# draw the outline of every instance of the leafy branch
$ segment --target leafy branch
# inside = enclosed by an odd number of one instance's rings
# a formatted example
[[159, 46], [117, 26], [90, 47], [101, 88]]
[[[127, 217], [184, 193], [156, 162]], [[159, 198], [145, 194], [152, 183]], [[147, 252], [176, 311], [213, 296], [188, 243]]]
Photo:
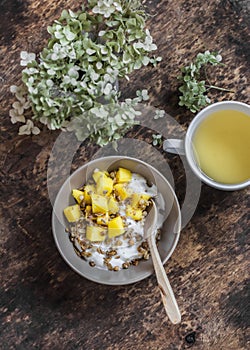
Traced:
[[[216, 89], [222, 91], [233, 92], [233, 91], [220, 87], [211, 84], [208, 78], [206, 68], [209, 64], [213, 66], [222, 65], [221, 61], [222, 59], [221, 55], [214, 52], [210, 53], [210, 51], [206, 51], [203, 53], [198, 53], [194, 61], [188, 66], [186, 66], [181, 69], [182, 75], [178, 76], [178, 80], [182, 81], [182, 84], [179, 90], [182, 94], [179, 98], [179, 105], [184, 106], [194, 113], [198, 111], [210, 103], [211, 101], [207, 95], [209, 89]], [[205, 79], [202, 79], [202, 73], [204, 73]]]
[[[118, 139], [135, 123], [135, 119], [139, 112], [135, 109], [140, 102], [148, 100], [147, 90], [138, 91], [136, 98], [120, 101], [120, 93], [117, 87], [118, 80], [124, 78], [128, 79], [132, 72], [150, 64], [156, 65], [162, 58], [151, 55], [157, 48], [149, 31], [146, 27], [147, 15], [140, 0], [131, 1], [123, 0], [88, 0], [86, 6], [82, 5], [82, 9], [76, 12], [63, 10], [61, 16], [48, 29], [50, 37], [46, 46], [38, 56], [25, 51], [21, 51], [21, 65], [24, 66], [21, 85], [11, 87], [11, 91], [16, 97], [17, 101], [13, 103], [9, 114], [13, 123], [26, 123], [19, 128], [19, 134], [38, 134], [40, 131], [38, 127], [43, 124], [53, 131], [57, 129], [74, 131], [78, 139], [82, 140], [90, 135], [92, 140], [101, 146]], [[26, 120], [26, 109], [32, 109], [32, 120]]]

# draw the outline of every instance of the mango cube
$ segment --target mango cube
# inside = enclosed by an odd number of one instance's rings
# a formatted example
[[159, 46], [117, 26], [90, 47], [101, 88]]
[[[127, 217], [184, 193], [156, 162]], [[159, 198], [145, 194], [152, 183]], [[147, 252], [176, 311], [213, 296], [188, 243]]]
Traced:
[[80, 204], [84, 198], [84, 192], [76, 189], [73, 189], [72, 192], [72, 196], [74, 197], [78, 204]]
[[130, 193], [127, 191], [126, 186], [126, 185], [122, 183], [118, 183], [114, 185], [115, 194], [122, 200], [124, 200], [130, 196]]
[[106, 230], [102, 227], [94, 226], [90, 226], [89, 224], [86, 229], [86, 238], [91, 241], [94, 242], [104, 241], [106, 237]]
[[139, 208], [137, 209], [134, 208], [129, 205], [126, 208], [126, 215], [136, 221], [138, 221], [142, 219], [143, 217], [143, 211], [140, 209]]
[[106, 197], [94, 193], [91, 195], [92, 205], [92, 212], [95, 213], [104, 213], [108, 212], [108, 202]]
[[109, 216], [107, 212], [105, 215], [99, 216], [97, 217], [96, 222], [99, 226], [100, 225], [107, 226], [109, 221]]
[[64, 214], [68, 221], [69, 222], [74, 222], [78, 221], [81, 216], [81, 212], [80, 207], [78, 204], [74, 204], [76, 205], [69, 206], [64, 209]]
[[115, 198], [111, 196], [108, 200], [108, 210], [110, 214], [116, 214], [119, 210], [119, 205]]
[[151, 197], [150, 195], [141, 193], [134, 193], [133, 195], [132, 193], [131, 200], [131, 206], [134, 208], [138, 208], [136, 207], [140, 206], [141, 201], [143, 201], [147, 202]]
[[96, 185], [96, 189], [98, 194], [106, 196], [110, 195], [113, 189], [113, 180], [109, 177], [104, 174], [104, 176], [100, 176], [97, 181]]
[[95, 182], [96, 184], [97, 182], [100, 178], [108, 175], [108, 173], [104, 171], [96, 170], [94, 171], [92, 176]]
[[92, 206], [91, 205], [87, 205], [85, 208], [85, 218], [89, 218], [87, 217], [91, 214], [92, 210]]
[[132, 177], [132, 174], [130, 170], [123, 168], [119, 168], [116, 174], [116, 179], [118, 183], [123, 183], [131, 181]]
[[84, 200], [86, 204], [91, 204], [91, 194], [94, 193], [95, 189], [95, 186], [93, 185], [85, 185], [84, 188]]
[[120, 216], [115, 217], [115, 218], [110, 220], [108, 224], [108, 237], [111, 238], [122, 235], [125, 231], [122, 219]]

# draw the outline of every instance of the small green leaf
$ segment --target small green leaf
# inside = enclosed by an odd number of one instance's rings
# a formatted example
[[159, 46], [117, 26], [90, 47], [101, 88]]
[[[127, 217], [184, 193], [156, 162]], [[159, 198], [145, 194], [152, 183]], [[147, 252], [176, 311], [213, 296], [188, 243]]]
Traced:
[[96, 51], [90, 48], [89, 47], [86, 51], [88, 55], [92, 55], [95, 54]]
[[72, 32], [68, 26], [67, 26], [63, 28], [63, 32], [65, 36], [68, 41], [73, 41], [75, 39], [76, 35], [76, 34]]

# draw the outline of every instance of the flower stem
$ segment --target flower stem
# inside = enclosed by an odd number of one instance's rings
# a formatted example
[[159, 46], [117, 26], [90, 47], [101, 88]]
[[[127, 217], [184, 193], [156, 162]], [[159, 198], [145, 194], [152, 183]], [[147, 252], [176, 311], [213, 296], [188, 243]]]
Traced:
[[220, 87], [219, 87], [212, 85], [205, 85], [207, 88], [212, 89], [216, 89], [222, 91], [230, 92], [231, 93], [235, 93], [235, 91], [227, 89]]

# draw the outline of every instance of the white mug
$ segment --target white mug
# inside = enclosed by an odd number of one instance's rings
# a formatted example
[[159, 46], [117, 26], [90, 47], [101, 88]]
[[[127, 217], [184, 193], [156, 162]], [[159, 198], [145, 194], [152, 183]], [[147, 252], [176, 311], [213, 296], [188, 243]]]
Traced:
[[[164, 141], [163, 145], [163, 149], [168, 152], [183, 155], [185, 155], [188, 162], [192, 170], [200, 180], [212, 187], [222, 190], [229, 191], [237, 190], [242, 189], [250, 185], [250, 174], [248, 180], [238, 183], [225, 183], [216, 181], [204, 173], [200, 168], [196, 159], [195, 154], [196, 152], [193, 145], [193, 138], [198, 127], [207, 117], [216, 112], [224, 110], [233, 110], [237, 111], [242, 112], [250, 118], [250, 105], [244, 103], [233, 101], [224, 101], [222, 102], [215, 103], [207, 107], [200, 111], [192, 121], [189, 126], [184, 140], [176, 139], [168, 139]], [[250, 127], [249, 130], [249, 138], [250, 140]], [[249, 159], [250, 157], [250, 148], [249, 150]]]

